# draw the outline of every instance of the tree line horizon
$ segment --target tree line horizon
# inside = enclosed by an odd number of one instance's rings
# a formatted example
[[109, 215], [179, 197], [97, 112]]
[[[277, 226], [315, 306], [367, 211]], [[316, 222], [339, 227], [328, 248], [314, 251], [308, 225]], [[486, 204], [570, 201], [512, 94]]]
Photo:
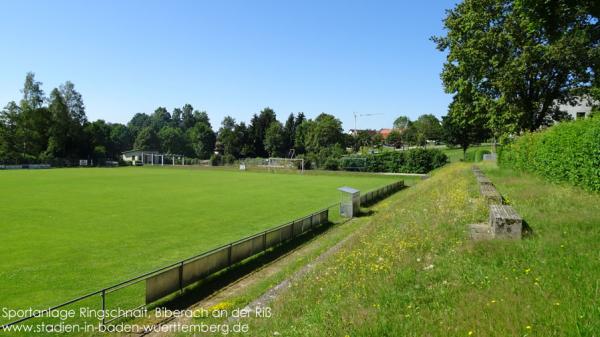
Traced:
[[[600, 2], [593, 0], [463, 0], [447, 11], [443, 23], [446, 35], [431, 38], [438, 50], [447, 54], [440, 77], [446, 93], [452, 94], [452, 100], [441, 122], [433, 115], [423, 115], [413, 122], [403, 115], [394, 122], [396, 130], [385, 139], [385, 143], [397, 147], [426, 144], [428, 140], [444, 140], [447, 144], [460, 146], [465, 154], [468, 146], [493, 138], [505, 145], [520, 133], [531, 132], [569, 118], [565, 112], [558, 109], [558, 103], [571, 103], [583, 97], [600, 103], [600, 80], [596, 75], [600, 66]], [[237, 122], [230, 116], [225, 117], [217, 131], [213, 130], [208, 114], [187, 104], [170, 112], [165, 107], [158, 107], [152, 114], [138, 113], [127, 124], [107, 123], [103, 120], [88, 122], [82, 98], [70, 81], [52, 90], [48, 99], [32, 73], [27, 73], [21, 103], [11, 102], [0, 113], [0, 162], [19, 162], [52, 161], [57, 158], [78, 159], [118, 158], [121, 152], [133, 148], [181, 154], [201, 159], [214, 158], [229, 163], [238, 158], [277, 156], [289, 156], [291, 150], [319, 166], [330, 158], [338, 158], [347, 153], [347, 148], [357, 151], [360, 147], [382, 145], [384, 141], [379, 134], [363, 130], [352, 136], [343, 132], [341, 121], [333, 115], [322, 113], [313, 119], [307, 119], [303, 113], [291, 114], [284, 123], [278, 121], [274, 110], [265, 108], [252, 116], [249, 123]]]
[[249, 124], [243, 121], [237, 122], [232, 116], [225, 116], [216, 132], [207, 112], [194, 109], [192, 105], [186, 104], [169, 112], [165, 107], [158, 107], [152, 114], [136, 113], [127, 124], [111, 123], [101, 119], [92, 122], [88, 121], [82, 96], [70, 80], [51, 91], [49, 97], [45, 95], [41, 82], [37, 81], [34, 73], [30, 72], [26, 74], [20, 102], [10, 101], [0, 113], [0, 162], [21, 164], [43, 162], [59, 165], [76, 165], [79, 159], [86, 159], [98, 162], [109, 160], [119, 160], [121, 153], [128, 150], [155, 150], [165, 153], [182, 155], [191, 158], [216, 160], [220, 163], [232, 163], [235, 159], [257, 157], [288, 157], [292, 155], [307, 159], [320, 167], [330, 158], [338, 158], [347, 153], [349, 148], [355, 153], [362, 147], [380, 147], [385, 144], [396, 147], [408, 145], [425, 145], [427, 140], [440, 141], [443, 137], [441, 122], [434, 115], [428, 114], [422, 115], [414, 122], [404, 115], [396, 119], [393, 130], [386, 139], [374, 130], [359, 130], [352, 135], [344, 133], [341, 120], [332, 115], [323, 112], [313, 119], [308, 119], [303, 112], [291, 113], [283, 123], [278, 120], [275, 111], [268, 107], [252, 115]]

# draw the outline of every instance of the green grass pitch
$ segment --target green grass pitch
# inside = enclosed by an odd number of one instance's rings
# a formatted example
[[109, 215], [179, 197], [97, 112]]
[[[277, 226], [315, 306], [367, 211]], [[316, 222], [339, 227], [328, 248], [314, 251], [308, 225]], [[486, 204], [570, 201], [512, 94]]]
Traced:
[[0, 306], [14, 308], [43, 308], [104, 287], [276, 225], [280, 224], [330, 205], [340, 200], [336, 187], [348, 185], [364, 191], [390, 183], [399, 178], [395, 177], [337, 174], [276, 174], [203, 169], [151, 168], [117, 168], [113, 169], [63, 169], [6, 171], [0, 172], [0, 254], [2, 261], [0, 268]]

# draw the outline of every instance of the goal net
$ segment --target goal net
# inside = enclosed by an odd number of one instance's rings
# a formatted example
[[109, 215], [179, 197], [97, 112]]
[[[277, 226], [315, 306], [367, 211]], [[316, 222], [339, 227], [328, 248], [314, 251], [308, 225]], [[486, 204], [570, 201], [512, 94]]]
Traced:
[[346, 157], [342, 157], [340, 161], [340, 165], [344, 170], [349, 171], [366, 171], [367, 165], [367, 158], [359, 156], [344, 156]]
[[300, 170], [303, 174], [304, 170], [304, 159], [290, 158], [283, 158], [271, 157], [266, 160], [265, 166], [269, 171], [284, 170]]

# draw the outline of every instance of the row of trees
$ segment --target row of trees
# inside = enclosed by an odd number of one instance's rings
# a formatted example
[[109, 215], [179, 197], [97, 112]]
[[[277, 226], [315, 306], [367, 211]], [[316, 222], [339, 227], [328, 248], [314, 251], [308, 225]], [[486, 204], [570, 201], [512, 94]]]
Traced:
[[400, 147], [405, 145], [414, 146], [425, 146], [429, 142], [440, 142], [444, 140], [444, 132], [439, 119], [435, 116], [431, 114], [425, 114], [418, 117], [415, 121], [411, 121], [407, 116], [399, 116], [394, 122], [394, 129], [387, 138], [388, 143], [396, 147]]
[[[452, 141], [448, 118], [441, 122], [433, 115], [426, 114], [413, 121], [404, 115], [396, 119], [393, 130], [386, 139], [379, 133], [373, 130], [360, 130], [354, 135], [345, 134], [340, 120], [331, 115], [322, 113], [313, 120], [307, 119], [303, 113], [290, 114], [283, 123], [278, 120], [274, 110], [267, 108], [252, 116], [249, 123], [239, 122], [229, 116], [224, 117], [218, 130], [214, 131], [207, 112], [195, 110], [189, 103], [170, 112], [165, 107], [159, 107], [151, 114], [137, 113], [126, 125], [99, 120], [91, 122], [87, 120], [82, 95], [76, 91], [73, 83], [68, 82], [52, 90], [48, 98], [33, 73], [28, 73], [22, 91], [23, 97], [19, 103], [9, 102], [0, 114], [0, 161], [6, 163], [48, 162], [60, 165], [67, 165], [81, 159], [91, 159], [98, 163], [104, 160], [117, 160], [122, 152], [130, 149], [145, 150], [158, 150], [164, 153], [179, 154], [194, 158], [209, 159], [216, 153], [219, 159], [229, 163], [239, 158], [256, 157], [278, 157], [301, 156], [321, 167], [329, 158], [338, 158], [346, 153], [347, 147], [357, 151], [362, 147], [372, 148], [387, 145], [398, 148], [408, 146], [425, 146], [428, 141]], [[478, 139], [488, 135], [482, 132]]]
[[48, 162], [58, 164], [75, 163], [78, 159], [107, 160], [117, 160], [122, 152], [130, 149], [149, 150], [158, 150], [165, 153], [180, 154], [201, 159], [207, 159], [217, 152], [232, 160], [239, 158], [299, 155], [309, 156], [318, 163], [333, 153], [343, 153], [346, 146], [353, 146], [351, 137], [343, 133], [341, 121], [331, 115], [323, 113], [313, 120], [307, 119], [303, 113], [290, 114], [285, 123], [280, 123], [273, 109], [267, 108], [253, 115], [249, 123], [237, 122], [230, 115], [224, 118], [218, 131], [214, 131], [207, 113], [196, 110], [188, 104], [169, 112], [165, 107], [159, 107], [152, 114], [138, 113], [125, 125], [98, 120], [90, 123], [87, 119], [82, 96], [69, 81], [57, 88], [53, 89], [48, 98], [42, 89], [42, 83], [36, 80], [33, 73], [27, 73], [22, 91], [23, 97], [19, 103], [9, 102], [0, 113], [0, 162], [17, 163]]
[[455, 95], [443, 123], [450, 142], [461, 146], [465, 149], [470, 144], [490, 135], [502, 140], [508, 135], [537, 129], [569, 117], [557, 109], [558, 103], [572, 102], [575, 97], [585, 97], [600, 100], [599, 80], [596, 75], [600, 66], [600, 7], [596, 0], [555, 0], [551, 1], [531, 0], [464, 0], [448, 11], [444, 23], [446, 35], [432, 38], [439, 50], [448, 53], [441, 76], [446, 91]]
[[67, 82], [59, 87], [52, 90], [49, 97], [46, 97], [40, 82], [36, 81], [33, 74], [29, 73], [26, 77], [24, 86], [22, 90], [23, 98], [19, 103], [9, 102], [0, 114], [0, 159], [5, 162], [30, 162], [55, 158], [64, 158], [93, 152], [94, 148], [95, 130], [87, 120], [81, 95], [77, 92], [71, 82]]

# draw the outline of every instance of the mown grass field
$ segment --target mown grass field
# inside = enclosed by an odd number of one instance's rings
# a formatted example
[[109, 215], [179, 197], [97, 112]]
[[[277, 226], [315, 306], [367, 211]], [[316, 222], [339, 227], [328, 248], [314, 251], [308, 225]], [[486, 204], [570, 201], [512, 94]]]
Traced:
[[0, 230], [2, 242], [0, 246], [0, 306], [11, 308], [43, 308], [104, 287], [237, 239], [310, 213], [339, 201], [338, 187], [348, 185], [365, 191], [390, 183], [398, 178], [385, 176], [334, 174], [291, 174], [167, 168], [119, 168], [115, 169], [65, 169], [0, 171]]
[[467, 224], [487, 221], [487, 206], [479, 196], [476, 181], [469, 164], [455, 163], [434, 172], [433, 177], [384, 201], [389, 206], [375, 214], [370, 222], [336, 255], [310, 272], [271, 304], [274, 315], [271, 319], [249, 319], [251, 335], [313, 336], [599, 336], [600, 325], [600, 196], [570, 186], [550, 184], [535, 177], [485, 165], [484, 170], [500, 191], [533, 229], [534, 234], [520, 241], [473, 242], [468, 239]]

